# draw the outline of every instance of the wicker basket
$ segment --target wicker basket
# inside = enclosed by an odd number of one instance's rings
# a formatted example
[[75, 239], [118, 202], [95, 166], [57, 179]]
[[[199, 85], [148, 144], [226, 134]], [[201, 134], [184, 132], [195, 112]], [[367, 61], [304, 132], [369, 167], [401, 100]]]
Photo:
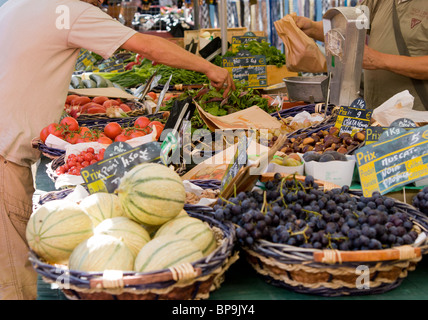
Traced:
[[[81, 116], [78, 117], [79, 126], [83, 126], [92, 129], [96, 129], [103, 130], [106, 125], [110, 122], [115, 122], [119, 123], [123, 127], [127, 127], [132, 126], [135, 121], [139, 116], [134, 114], [132, 116], [125, 118], [113, 118], [103, 117], [81, 118]], [[42, 140], [38, 137], [32, 139], [31, 143], [33, 148], [37, 149], [42, 152], [42, 154], [48, 158], [53, 160], [58, 158], [65, 154], [65, 150], [58, 149], [49, 147], [41, 141]], [[164, 121], [168, 118], [170, 112], [162, 112], [154, 114], [148, 115], [143, 115], [152, 120], [158, 119]]]
[[[428, 249], [426, 242], [426, 233], [428, 229], [427, 217], [411, 206], [400, 202], [396, 201], [398, 209], [403, 212], [412, 220], [415, 226], [421, 233], [415, 244], [380, 250], [359, 251], [321, 250], [299, 247], [275, 243], [264, 240], [260, 240], [250, 247], [243, 247], [247, 260], [253, 268], [267, 283], [292, 290], [301, 293], [332, 297], [337, 296], [378, 294], [386, 292], [400, 285], [409, 272], [414, 270], [417, 264]], [[355, 196], [360, 196], [360, 192], [353, 192]]]
[[82, 272], [70, 270], [64, 266], [48, 264], [40, 260], [34, 252], [30, 252], [30, 260], [34, 268], [46, 283], [55, 283], [60, 288], [67, 298], [74, 300], [188, 300], [207, 299], [212, 291], [218, 289], [224, 281], [226, 271], [239, 257], [238, 252], [235, 248], [236, 238], [234, 227], [229, 223], [222, 223], [216, 220], [206, 213], [189, 212], [190, 216], [197, 218], [209, 224], [216, 236], [218, 244], [217, 249], [207, 256], [191, 264], [185, 264], [172, 268], [144, 273], [130, 272]]

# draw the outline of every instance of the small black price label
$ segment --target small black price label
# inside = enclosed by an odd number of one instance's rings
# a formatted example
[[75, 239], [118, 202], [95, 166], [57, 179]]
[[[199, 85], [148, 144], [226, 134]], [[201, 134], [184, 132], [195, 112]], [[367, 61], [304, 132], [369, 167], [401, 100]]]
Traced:
[[159, 142], [149, 142], [137, 147], [133, 148], [128, 144], [124, 142], [111, 144], [106, 150], [104, 159], [84, 168], [81, 171], [81, 175], [87, 185], [89, 193], [103, 192], [107, 192], [111, 193], [115, 191], [119, 185], [121, 179], [125, 173], [129, 171], [137, 165], [142, 163], [153, 162], [160, 163], [161, 148]]

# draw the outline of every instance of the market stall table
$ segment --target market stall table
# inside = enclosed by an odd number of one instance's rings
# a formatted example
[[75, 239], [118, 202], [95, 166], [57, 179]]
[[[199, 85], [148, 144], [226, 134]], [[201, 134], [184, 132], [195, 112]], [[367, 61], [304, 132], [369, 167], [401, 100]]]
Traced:
[[[380, 294], [343, 297], [327, 297], [305, 294], [301, 294], [282, 288], [276, 287], [265, 282], [251, 267], [244, 259], [243, 252], [239, 260], [229, 268], [225, 275], [225, 279], [220, 288], [214, 291], [210, 295], [209, 300], [423, 300], [428, 299], [428, 261], [426, 257], [421, 260], [417, 265], [415, 270], [409, 273], [408, 275], [398, 287], [390, 291]], [[51, 160], [43, 156], [36, 172], [36, 196], [44, 192], [49, 192], [56, 189], [53, 182], [46, 173], [46, 166]], [[38, 295], [37, 300], [67, 300], [63, 293], [58, 289], [43, 281], [39, 275], [38, 282]]]

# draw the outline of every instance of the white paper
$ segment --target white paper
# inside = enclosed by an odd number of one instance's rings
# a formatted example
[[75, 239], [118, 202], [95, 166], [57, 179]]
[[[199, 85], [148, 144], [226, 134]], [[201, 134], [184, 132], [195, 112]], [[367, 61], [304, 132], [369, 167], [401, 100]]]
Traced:
[[90, 195], [86, 189], [82, 186], [81, 185], [77, 185], [73, 191], [64, 198], [64, 199], [72, 201], [78, 203], [88, 196]]
[[313, 161], [305, 162], [305, 174], [310, 175], [314, 177], [314, 179], [329, 182], [337, 185], [341, 187], [345, 185], [351, 186], [352, 180], [353, 175], [356, 161], [354, 156], [347, 155], [347, 161], [337, 161], [321, 162]]
[[413, 110], [414, 102], [414, 97], [410, 94], [408, 90], [406, 90], [395, 95], [386, 101], [372, 112], [372, 118], [378, 122], [381, 126], [388, 127], [393, 122], [398, 119], [403, 118], [411, 119], [416, 123], [424, 122], [428, 122], [428, 111], [423, 111]]
[[57, 189], [61, 189], [65, 187], [75, 186], [83, 184], [84, 182], [83, 178], [79, 175], [80, 176], [68, 174], [62, 174], [60, 175], [59, 175], [55, 182], [55, 188]]
[[62, 150], [66, 150], [66, 147], [72, 144], [62, 139], [55, 136], [56, 135], [49, 134], [45, 141], [45, 145], [50, 148], [53, 148]]

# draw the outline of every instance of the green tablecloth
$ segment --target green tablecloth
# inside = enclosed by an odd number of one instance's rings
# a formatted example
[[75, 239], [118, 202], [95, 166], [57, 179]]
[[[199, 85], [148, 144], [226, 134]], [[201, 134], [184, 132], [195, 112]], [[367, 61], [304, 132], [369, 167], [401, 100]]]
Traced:
[[[345, 297], [324, 297], [306, 294], [300, 294], [284, 288], [276, 287], [265, 282], [250, 266], [242, 257], [225, 273], [225, 280], [219, 289], [211, 293], [209, 300], [423, 300], [428, 299], [428, 258], [424, 257], [421, 262], [417, 265], [416, 270], [409, 273], [400, 286], [388, 292], [374, 295], [369, 295]], [[38, 168], [36, 178], [36, 186], [37, 192], [51, 191], [54, 190], [54, 184], [50, 178], [46, 175], [46, 165], [51, 160], [43, 158]], [[66, 298], [59, 289], [51, 288], [51, 284], [45, 283], [39, 276], [38, 285], [38, 300], [65, 300]]]

